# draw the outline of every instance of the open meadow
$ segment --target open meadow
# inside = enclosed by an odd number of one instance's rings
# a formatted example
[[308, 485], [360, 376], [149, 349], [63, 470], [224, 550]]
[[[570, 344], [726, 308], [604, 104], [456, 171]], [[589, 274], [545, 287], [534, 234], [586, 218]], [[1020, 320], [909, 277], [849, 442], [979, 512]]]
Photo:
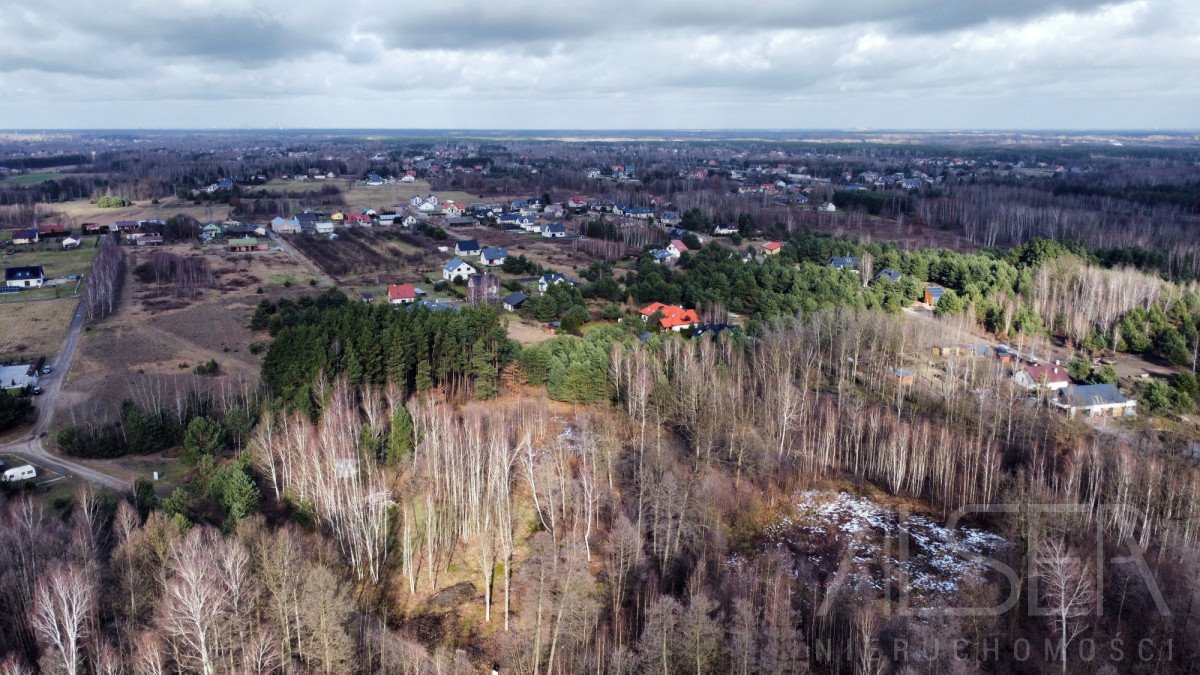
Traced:
[[0, 361], [34, 359], [41, 355], [51, 356], [61, 347], [78, 301], [75, 297], [34, 301], [7, 303], [0, 307], [3, 318], [0, 322]]
[[363, 208], [390, 208], [396, 206], [406, 206], [410, 198], [415, 195], [423, 197], [433, 193], [442, 201], [451, 200], [462, 203], [478, 201], [479, 197], [460, 191], [434, 191], [427, 181], [419, 180], [409, 183], [396, 183], [378, 186], [369, 186], [359, 180], [342, 178], [335, 179], [301, 181], [287, 180], [273, 180], [261, 186], [252, 186], [245, 189], [250, 192], [261, 188], [273, 192], [317, 192], [326, 186], [333, 185], [340, 189], [345, 200], [346, 208], [353, 210]]
[[[171, 397], [193, 389], [256, 386], [267, 336], [249, 329], [250, 318], [261, 298], [293, 298], [322, 291], [322, 283], [301, 263], [279, 249], [252, 253], [228, 253], [221, 246], [202, 247], [197, 244], [179, 244], [150, 251], [129, 248], [129, 270], [121, 307], [115, 315], [85, 329], [80, 341], [78, 360], [63, 391], [64, 409], [58, 421], [77, 419], [94, 414], [109, 414], [125, 397], [150, 395]], [[137, 272], [157, 252], [204, 259], [212, 272], [212, 283], [200, 288], [194, 297], [179, 294], [171, 284], [159, 284]], [[194, 374], [195, 366], [216, 360], [220, 372], [215, 376]]]

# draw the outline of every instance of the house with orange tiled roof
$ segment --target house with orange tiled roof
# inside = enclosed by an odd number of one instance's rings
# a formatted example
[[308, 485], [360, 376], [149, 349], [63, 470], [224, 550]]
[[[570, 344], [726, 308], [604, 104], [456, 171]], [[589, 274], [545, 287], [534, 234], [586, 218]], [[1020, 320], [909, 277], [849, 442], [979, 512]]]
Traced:
[[645, 319], [649, 320], [657, 314], [661, 315], [659, 322], [661, 329], [679, 332], [697, 326], [701, 322], [695, 310], [687, 309], [674, 305], [667, 305], [659, 302], [655, 302], [642, 309], [641, 314]]
[[767, 255], [775, 255], [779, 254], [782, 248], [782, 244], [779, 242], [772, 241], [766, 243], [762, 245], [763, 250], [765, 251]]
[[410, 283], [405, 284], [390, 285], [387, 290], [390, 304], [408, 304], [417, 301], [417, 292], [415, 286]]

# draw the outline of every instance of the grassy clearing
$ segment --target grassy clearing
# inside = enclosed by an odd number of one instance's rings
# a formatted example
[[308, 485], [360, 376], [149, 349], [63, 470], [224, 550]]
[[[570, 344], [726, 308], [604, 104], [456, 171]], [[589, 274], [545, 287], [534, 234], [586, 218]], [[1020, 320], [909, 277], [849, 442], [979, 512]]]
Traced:
[[110, 223], [118, 220], [167, 219], [176, 214], [184, 214], [192, 216], [201, 222], [218, 221], [227, 218], [231, 207], [222, 204], [204, 205], [197, 206], [188, 201], [182, 201], [174, 197], [164, 199], [158, 204], [153, 204], [147, 201], [137, 202], [132, 206], [117, 208], [101, 208], [87, 200], [77, 200], [48, 205], [49, 208], [79, 222], [87, 222]]
[[26, 174], [11, 176], [0, 181], [0, 185], [9, 186], [24, 186], [33, 185], [60, 177], [62, 175], [54, 172], [36, 172]]
[[7, 267], [38, 265], [42, 266], [47, 279], [66, 277], [70, 275], [85, 275], [89, 270], [97, 252], [96, 243], [97, 237], [85, 237], [79, 249], [63, 250], [60, 242], [50, 240], [38, 244], [33, 247], [17, 247], [14, 254], [4, 256], [3, 265]]
[[70, 321], [78, 301], [72, 297], [56, 300], [5, 304], [3, 308], [4, 321], [0, 321], [0, 358], [46, 355], [52, 355], [58, 350], [65, 338]]

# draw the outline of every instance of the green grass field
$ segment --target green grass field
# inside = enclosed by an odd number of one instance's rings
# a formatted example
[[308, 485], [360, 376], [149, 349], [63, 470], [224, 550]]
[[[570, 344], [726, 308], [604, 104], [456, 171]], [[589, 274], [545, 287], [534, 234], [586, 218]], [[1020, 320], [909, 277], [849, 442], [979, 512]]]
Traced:
[[47, 278], [59, 278], [71, 275], [84, 275], [90, 270], [91, 264], [97, 252], [95, 245], [95, 237], [85, 237], [80, 248], [62, 251], [60, 242], [54, 241], [41, 242], [33, 247], [17, 246], [13, 255], [4, 255], [1, 259], [4, 267], [41, 265]]
[[62, 175], [54, 172], [37, 172], [33, 173], [11, 176], [0, 181], [0, 185], [13, 186], [24, 186], [36, 184], [59, 177]]

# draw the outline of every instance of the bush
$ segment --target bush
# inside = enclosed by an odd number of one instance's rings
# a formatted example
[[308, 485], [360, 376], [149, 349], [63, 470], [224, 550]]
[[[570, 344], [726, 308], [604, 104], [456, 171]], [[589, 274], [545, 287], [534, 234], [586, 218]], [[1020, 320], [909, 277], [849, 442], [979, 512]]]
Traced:
[[219, 371], [219, 365], [214, 359], [210, 359], [207, 363], [201, 364], [197, 366], [193, 369], [193, 372], [198, 375], [216, 375]]

